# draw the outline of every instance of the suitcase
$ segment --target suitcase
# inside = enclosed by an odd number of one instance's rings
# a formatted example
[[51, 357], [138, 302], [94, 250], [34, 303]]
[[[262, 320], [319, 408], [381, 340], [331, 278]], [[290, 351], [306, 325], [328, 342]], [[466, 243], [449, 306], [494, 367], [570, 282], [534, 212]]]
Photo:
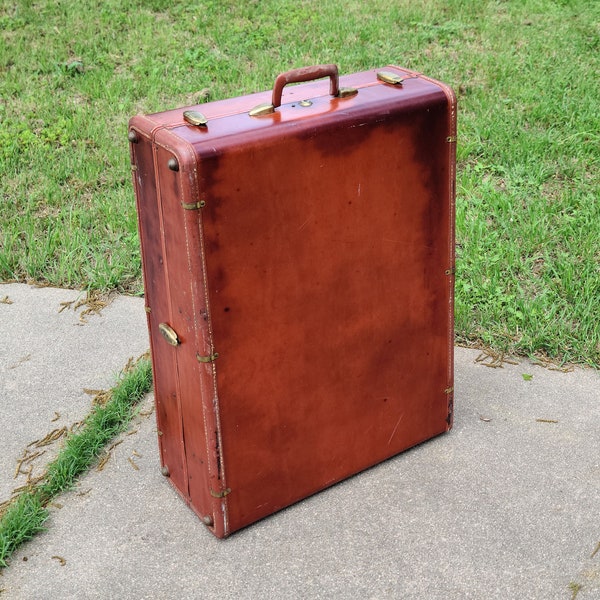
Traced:
[[141, 242], [146, 308], [150, 334], [161, 471], [214, 535], [222, 537], [445, 431], [452, 427], [453, 389], [454, 200], [456, 123], [456, 99], [450, 87], [413, 71], [393, 66], [340, 77], [334, 64], [292, 70], [277, 77], [272, 91], [130, 119], [129, 136]]

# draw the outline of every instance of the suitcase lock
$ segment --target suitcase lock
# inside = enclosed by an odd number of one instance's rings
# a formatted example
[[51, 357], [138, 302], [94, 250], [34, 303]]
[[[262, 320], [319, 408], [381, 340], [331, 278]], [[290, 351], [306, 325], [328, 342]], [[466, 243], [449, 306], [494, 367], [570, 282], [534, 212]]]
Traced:
[[159, 330], [164, 339], [172, 346], [178, 346], [180, 343], [177, 333], [166, 323], [159, 323]]

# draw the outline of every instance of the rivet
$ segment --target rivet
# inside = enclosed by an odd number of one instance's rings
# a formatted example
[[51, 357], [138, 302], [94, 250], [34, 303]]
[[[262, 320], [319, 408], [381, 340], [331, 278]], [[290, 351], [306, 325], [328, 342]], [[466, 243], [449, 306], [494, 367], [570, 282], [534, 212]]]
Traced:
[[170, 158], [168, 162], [168, 168], [171, 170], [176, 172], [179, 171], [179, 166], [178, 162], [176, 158]]
[[214, 522], [213, 517], [210, 515], [206, 515], [201, 518], [204, 525], [209, 526], [213, 526]]
[[128, 138], [129, 142], [133, 143], [137, 143], [138, 142], [138, 138], [137, 134], [134, 130], [130, 130], [128, 134]]
[[166, 465], [161, 467], [160, 471], [163, 476], [168, 477], [170, 474], [168, 466], [167, 467]]
[[305, 99], [307, 100], [301, 100], [299, 103], [300, 106], [305, 107], [309, 107], [313, 104], [311, 100]]

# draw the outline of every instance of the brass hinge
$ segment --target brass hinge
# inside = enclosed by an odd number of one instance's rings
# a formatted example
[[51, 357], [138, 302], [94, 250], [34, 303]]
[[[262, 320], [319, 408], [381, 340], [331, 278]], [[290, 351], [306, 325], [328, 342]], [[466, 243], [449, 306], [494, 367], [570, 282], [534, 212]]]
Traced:
[[211, 489], [210, 490], [210, 495], [215, 498], [222, 498], [226, 496], [231, 493], [231, 490], [232, 489], [228, 488], [224, 490], [219, 492], [216, 492]]
[[449, 387], [444, 390], [445, 395], [446, 394], [451, 394], [454, 390], [454, 388], [453, 387]]
[[204, 207], [206, 203], [206, 202], [202, 200], [203, 201], [198, 201], [193, 203], [189, 203], [181, 202], [181, 205], [184, 209], [189, 210], [196, 210]]
[[214, 362], [219, 356], [220, 355], [216, 352], [212, 354], [207, 356], [203, 356], [198, 353], [197, 353], [196, 357], [199, 363], [207, 363]]
[[447, 136], [446, 141], [448, 143], [455, 143], [457, 140], [457, 136], [455, 135], [451, 136]]

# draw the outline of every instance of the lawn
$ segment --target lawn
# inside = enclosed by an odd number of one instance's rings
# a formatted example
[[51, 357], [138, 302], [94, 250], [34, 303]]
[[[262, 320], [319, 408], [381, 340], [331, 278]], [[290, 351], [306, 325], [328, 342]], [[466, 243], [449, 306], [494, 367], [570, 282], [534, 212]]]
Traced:
[[456, 334], [458, 343], [486, 345], [496, 350], [600, 367], [600, 85], [600, 2], [572, 0], [444, 0], [398, 1], [266, 0], [183, 2], [176, 0], [4, 1], [0, 9], [0, 280], [45, 282], [62, 286], [142, 294], [139, 249], [127, 143], [127, 120], [137, 112], [152, 112], [271, 88], [276, 74], [298, 66], [334, 62], [343, 74], [392, 63], [424, 72], [453, 86], [459, 98], [457, 227]]

